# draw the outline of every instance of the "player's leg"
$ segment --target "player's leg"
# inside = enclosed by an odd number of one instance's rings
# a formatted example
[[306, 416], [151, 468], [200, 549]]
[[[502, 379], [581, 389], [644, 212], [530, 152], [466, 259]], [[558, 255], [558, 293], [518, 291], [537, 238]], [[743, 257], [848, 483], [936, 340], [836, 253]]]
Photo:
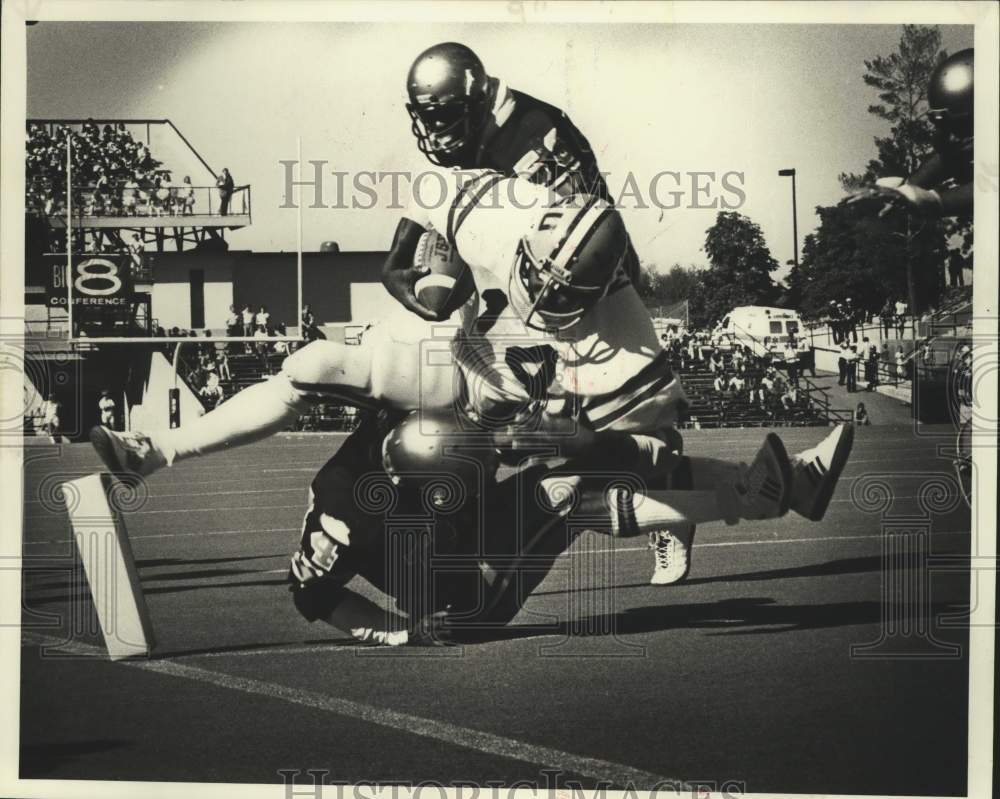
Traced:
[[320, 470], [311, 483], [309, 502], [303, 521], [299, 547], [292, 557], [288, 577], [289, 587], [295, 607], [308, 622], [321, 621], [363, 642], [400, 645], [407, 641], [406, 620], [382, 608], [349, 588], [347, 584], [358, 572], [367, 578], [384, 565], [384, 519], [378, 514], [364, 512], [358, 506], [354, 493], [358, 480], [365, 474], [378, 468], [380, 443], [393, 419], [368, 415], [334, 455]]
[[770, 433], [750, 467], [713, 459], [689, 458], [693, 491], [648, 491], [635, 496], [625, 489], [615, 489], [608, 497], [613, 535], [632, 535], [672, 525], [723, 520], [732, 525], [741, 520], [761, 520], [780, 516], [790, 509], [814, 522], [822, 519], [850, 453], [855, 429], [850, 425], [840, 425], [818, 444], [789, 460], [779, 438]]
[[308, 345], [287, 358], [280, 374], [243, 390], [214, 410], [179, 428], [144, 432], [115, 433], [104, 428], [91, 430], [91, 440], [105, 464], [113, 471], [129, 471], [146, 475], [178, 460], [247, 444], [266, 438], [285, 428], [307, 409], [310, 398], [326, 395], [363, 400], [371, 397], [371, 368], [374, 346], [350, 346], [328, 341], [317, 341]]

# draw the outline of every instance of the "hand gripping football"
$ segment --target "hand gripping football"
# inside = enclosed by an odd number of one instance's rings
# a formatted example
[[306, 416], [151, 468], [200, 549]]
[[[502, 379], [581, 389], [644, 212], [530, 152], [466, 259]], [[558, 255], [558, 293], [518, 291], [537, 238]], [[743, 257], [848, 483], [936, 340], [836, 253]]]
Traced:
[[424, 306], [438, 314], [441, 319], [447, 318], [467, 301], [476, 288], [471, 271], [445, 237], [430, 229], [421, 236], [414, 255], [414, 267], [427, 271], [425, 275], [417, 279], [414, 288], [416, 297]]

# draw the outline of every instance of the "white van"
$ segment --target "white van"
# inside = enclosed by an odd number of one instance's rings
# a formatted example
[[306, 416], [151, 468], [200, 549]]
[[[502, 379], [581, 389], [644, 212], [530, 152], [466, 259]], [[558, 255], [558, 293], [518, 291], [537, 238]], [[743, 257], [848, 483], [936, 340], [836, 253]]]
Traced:
[[718, 325], [717, 331], [726, 334], [736, 343], [744, 345], [757, 355], [761, 355], [765, 350], [765, 338], [782, 346], [792, 334], [798, 337], [802, 326], [798, 312], [790, 309], [760, 306], [742, 306], [733, 309]]

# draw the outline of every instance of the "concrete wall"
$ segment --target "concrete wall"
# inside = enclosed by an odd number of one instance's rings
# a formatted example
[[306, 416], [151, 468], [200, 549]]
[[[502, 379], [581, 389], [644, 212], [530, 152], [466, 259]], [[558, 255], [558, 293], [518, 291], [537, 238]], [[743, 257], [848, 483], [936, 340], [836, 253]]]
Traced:
[[233, 287], [234, 265], [238, 261], [237, 253], [198, 254], [182, 252], [178, 253], [150, 254], [154, 278], [151, 295], [152, 315], [159, 325], [168, 330], [175, 326], [185, 329], [192, 328], [190, 275], [193, 270], [202, 270], [204, 274], [204, 298], [205, 326], [221, 335], [225, 333], [225, 323], [229, 307], [233, 302]]
[[[255, 311], [262, 305], [266, 306], [274, 323], [283, 322], [291, 328], [298, 325], [295, 253], [256, 253], [241, 251], [214, 253], [188, 252], [149, 254], [153, 271], [152, 314], [167, 331], [174, 326], [190, 329], [190, 270], [200, 269], [205, 271], [205, 326], [222, 335], [229, 306], [249, 304]], [[385, 315], [394, 302], [380, 285], [380, 270], [385, 257], [385, 252], [303, 253], [303, 302], [310, 305], [319, 324], [342, 324], [365, 321]]]

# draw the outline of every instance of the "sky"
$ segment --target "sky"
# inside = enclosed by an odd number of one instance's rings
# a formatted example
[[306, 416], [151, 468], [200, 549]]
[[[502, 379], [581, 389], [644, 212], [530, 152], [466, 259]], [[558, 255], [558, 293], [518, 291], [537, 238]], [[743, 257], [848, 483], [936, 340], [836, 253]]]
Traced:
[[[863, 83], [864, 60], [893, 52], [901, 36], [902, 25], [694, 25], [289, 23], [43, 22], [28, 28], [28, 117], [169, 118], [217, 172], [227, 165], [238, 184], [251, 184], [254, 224], [229, 236], [232, 248], [263, 251], [296, 249], [296, 211], [285, 207], [285, 160], [296, 159], [296, 140], [301, 138], [303, 160], [327, 160], [324, 199], [330, 205], [338, 193], [333, 171], [346, 172], [341, 200], [372, 204], [368, 193], [347, 191], [362, 172], [421, 171], [430, 167], [417, 150], [405, 108], [405, 75], [415, 55], [439, 41], [461, 41], [477, 51], [489, 72], [520, 90], [563, 108], [588, 138], [615, 196], [625, 191], [631, 173], [647, 208], [632, 196], [621, 202], [626, 222], [642, 261], [664, 270], [675, 263], [705, 265], [704, 238], [719, 209], [690, 207], [741, 198], [721, 182], [724, 172], [745, 198], [737, 209], [760, 225], [775, 259], [783, 265], [793, 257], [791, 184], [776, 171], [796, 168], [799, 244], [817, 223], [815, 206], [834, 204], [841, 196], [838, 173], [862, 170], [874, 153], [873, 137], [887, 133], [887, 125], [866, 112], [876, 94]], [[316, 250], [323, 241], [336, 241], [342, 250], [386, 250], [400, 213], [392, 204], [391, 180], [385, 179], [374, 208], [304, 208], [303, 249]], [[973, 46], [972, 26], [941, 26], [944, 48], [951, 52]], [[679, 186], [669, 174], [658, 182], [660, 204], [673, 204], [669, 191], [683, 191], [678, 208], [662, 209], [651, 200], [650, 182], [661, 172], [680, 173]], [[692, 172], [716, 173], [694, 179], [709, 192], [694, 194]]]

